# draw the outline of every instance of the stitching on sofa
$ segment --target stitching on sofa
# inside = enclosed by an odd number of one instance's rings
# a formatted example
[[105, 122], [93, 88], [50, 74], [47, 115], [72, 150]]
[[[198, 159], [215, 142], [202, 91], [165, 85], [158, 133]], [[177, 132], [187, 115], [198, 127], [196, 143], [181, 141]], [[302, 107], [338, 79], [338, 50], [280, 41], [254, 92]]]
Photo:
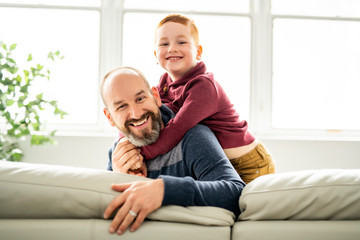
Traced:
[[3, 183], [12, 183], [16, 184], [33, 185], [47, 187], [65, 188], [68, 189], [79, 190], [91, 192], [102, 194], [104, 194], [114, 196], [120, 194], [122, 193], [116, 192], [114, 190], [114, 194], [100, 191], [96, 190], [81, 188], [77, 188], [68, 186], [56, 185], [50, 185], [46, 184], [36, 183], [30, 182], [32, 183], [26, 182], [18, 181], [0, 180], [0, 184]]
[[335, 187], [352, 186], [356, 187], [360, 187], [360, 183], [341, 183], [337, 184], [321, 185], [300, 186], [296, 187], [292, 187], [277, 189], [269, 189], [257, 190], [251, 189], [251, 192], [243, 194], [245, 195], [249, 194], [253, 194], [269, 192], [285, 191], [294, 190], [304, 189], [315, 188]]

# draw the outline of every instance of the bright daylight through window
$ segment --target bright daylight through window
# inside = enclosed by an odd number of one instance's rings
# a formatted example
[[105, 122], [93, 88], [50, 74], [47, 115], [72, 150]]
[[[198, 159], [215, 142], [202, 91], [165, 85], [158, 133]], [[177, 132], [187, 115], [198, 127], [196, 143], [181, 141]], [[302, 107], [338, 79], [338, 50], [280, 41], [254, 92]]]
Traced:
[[9, 44], [18, 43], [17, 51], [25, 59], [30, 52], [40, 63], [48, 52], [59, 50], [65, 58], [51, 65], [51, 81], [37, 86], [45, 90], [47, 96], [58, 101], [59, 107], [70, 114], [59, 124], [59, 119], [48, 119], [61, 132], [103, 133], [108, 134], [102, 114], [102, 105], [98, 88], [100, 80], [105, 73], [116, 66], [125, 65], [139, 68], [146, 76], [152, 85], [156, 85], [163, 71], [157, 63], [154, 54], [154, 35], [157, 24], [168, 13], [180, 12], [194, 19], [200, 34], [200, 42], [203, 46], [202, 60], [224, 88], [242, 119], [249, 121], [252, 132], [260, 137], [276, 137], [281, 135], [287, 137], [323, 137], [360, 136], [360, 96], [357, 92], [360, 87], [360, 0], [223, 0], [220, 5], [218, 0], [152, 0], [0, 0], [0, 40]]
[[[360, 1], [349, 0], [345, 1], [331, 1], [317, 0], [295, 1], [273, 0], [272, 5], [272, 10], [275, 15], [273, 23], [273, 62], [272, 123], [275, 128], [304, 129], [349, 130], [360, 130], [360, 112], [358, 108], [360, 101], [358, 91], [360, 87]], [[304, 17], [291, 16], [290, 14], [303, 15]]]
[[[60, 122], [71, 124], [89, 124], [97, 122], [98, 111], [97, 104], [99, 65], [99, 49], [100, 17], [98, 11], [88, 11], [56, 9], [10, 8], [0, 8], [0, 23], [1, 29], [0, 36], [1, 40], [8, 44], [17, 43], [16, 53], [20, 54], [15, 59], [21, 59], [25, 62], [29, 53], [31, 53], [35, 61], [42, 63], [47, 56], [47, 52], [59, 50], [64, 57], [62, 60], [56, 62], [50, 66], [50, 81], [42, 83], [39, 87], [45, 90], [44, 98], [49, 98], [58, 100], [60, 107], [70, 114]], [[58, 121], [58, 119], [47, 119], [51, 122]], [[11, 24], [3, 24], [9, 21], [11, 18]], [[11, 16], [22, 16], [17, 18]]]

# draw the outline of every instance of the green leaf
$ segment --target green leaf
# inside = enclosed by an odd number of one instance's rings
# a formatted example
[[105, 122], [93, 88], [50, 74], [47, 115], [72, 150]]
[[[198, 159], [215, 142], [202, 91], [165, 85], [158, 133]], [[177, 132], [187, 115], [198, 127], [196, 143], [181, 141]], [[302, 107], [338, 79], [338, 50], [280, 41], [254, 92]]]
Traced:
[[24, 106], [23, 101], [17, 101], [18, 107], [20, 108]]
[[[46, 135], [39, 134], [40, 129], [42, 129], [42, 119], [39, 115], [38, 111], [45, 110], [49, 104], [55, 109], [53, 114], [62, 116], [68, 114], [57, 107], [57, 101], [48, 101], [43, 99], [43, 93], [31, 92], [33, 81], [41, 78], [45, 78], [49, 79], [50, 71], [48, 68], [40, 64], [32, 64], [28, 67], [17, 64], [17, 59], [13, 57], [12, 53], [17, 47], [17, 43], [7, 45], [0, 40], [0, 115], [1, 121], [6, 128], [0, 134], [0, 160], [4, 159], [12, 161], [21, 161], [23, 154], [18, 143], [20, 137], [30, 135], [30, 139], [31, 145], [40, 145], [46, 143], [54, 143], [53, 137], [55, 134], [55, 130]], [[53, 59], [62, 57], [59, 51], [49, 53], [48, 57]], [[33, 60], [32, 54], [28, 54], [27, 59], [28, 63]], [[17, 74], [20, 69], [21, 73]]]
[[15, 79], [18, 84], [20, 84], [22, 80], [22, 79], [20, 75], [17, 75], [17, 77]]
[[11, 152], [11, 161], [21, 161], [23, 156], [23, 153], [21, 149], [19, 148], [14, 148]]
[[21, 132], [22, 137], [23, 136], [30, 135], [30, 130], [28, 129], [22, 129]]
[[32, 135], [31, 138], [31, 145], [41, 145], [47, 143], [54, 143], [54, 141], [48, 137], [43, 135]]
[[15, 64], [16, 64], [15, 60], [11, 58], [8, 58], [7, 60], [12, 63]]
[[10, 47], [10, 51], [14, 50], [16, 48], [17, 44], [18, 43], [13, 43], [15, 44], [11, 44]]
[[30, 124], [32, 125], [32, 126], [35, 131], [40, 131], [40, 124], [36, 122], [34, 122]]
[[52, 59], [54, 62], [54, 58], [53, 55], [55, 55], [51, 52], [48, 53], [48, 58]]
[[43, 99], [43, 93], [39, 94], [36, 96], [36, 99], [41, 100]]
[[6, 106], [10, 106], [14, 104], [16, 102], [14, 100], [8, 99], [6, 101]]
[[20, 90], [21, 93], [27, 93], [28, 91], [28, 89], [29, 85], [25, 85], [21, 87]]
[[56, 115], [60, 115], [60, 118], [63, 119], [63, 116], [68, 115], [68, 113], [64, 111], [63, 111], [57, 107], [55, 107], [54, 114]]
[[18, 68], [16, 67], [10, 67], [12, 68], [8, 69], [10, 73], [15, 74], [18, 70]]

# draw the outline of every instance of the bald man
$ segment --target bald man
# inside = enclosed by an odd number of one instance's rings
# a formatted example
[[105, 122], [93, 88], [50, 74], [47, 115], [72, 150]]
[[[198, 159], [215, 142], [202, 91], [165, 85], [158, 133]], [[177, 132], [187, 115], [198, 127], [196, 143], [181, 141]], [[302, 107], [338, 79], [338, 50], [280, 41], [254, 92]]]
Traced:
[[[111, 202], [104, 213], [104, 217], [108, 219], [115, 210], [119, 209], [109, 229], [111, 233], [122, 234], [130, 225], [130, 232], [138, 229], [148, 214], [162, 206], [168, 205], [191, 206], [211, 206], [225, 208], [238, 216], [240, 212], [238, 202], [242, 190], [245, 185], [233, 167], [223, 151], [215, 136], [210, 129], [202, 125], [197, 125], [186, 133], [181, 142], [166, 154], [147, 160], [143, 166], [147, 171], [147, 176], [153, 181], [140, 181], [132, 183], [112, 185], [113, 190], [124, 192]], [[129, 140], [121, 143], [116, 142], [109, 152], [108, 170], [113, 170], [114, 165], [119, 172], [129, 173], [133, 164], [136, 160], [139, 152], [134, 148], [155, 143], [164, 127], [174, 116], [173, 112], [162, 103], [156, 87], [150, 87], [144, 75], [136, 69], [128, 67], [120, 67], [109, 72], [101, 82], [100, 91], [105, 106], [104, 113], [110, 124], [117, 129]], [[114, 155], [113, 151], [122, 152], [122, 154]]]

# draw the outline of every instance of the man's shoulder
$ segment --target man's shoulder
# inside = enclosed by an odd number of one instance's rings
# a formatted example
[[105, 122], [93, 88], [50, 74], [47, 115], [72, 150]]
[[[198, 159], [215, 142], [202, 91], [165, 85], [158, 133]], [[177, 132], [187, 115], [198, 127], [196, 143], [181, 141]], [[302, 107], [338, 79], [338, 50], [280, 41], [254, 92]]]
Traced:
[[188, 139], [188, 138], [193, 140], [197, 140], [206, 137], [215, 137], [215, 135], [213, 133], [210, 129], [210, 128], [206, 126], [201, 124], [197, 124], [192, 128], [184, 135], [184, 139]]
[[182, 141], [182, 145], [183, 149], [195, 148], [197, 150], [204, 149], [207, 151], [216, 151], [220, 149], [221, 149], [221, 147], [216, 137], [212, 131], [207, 126], [199, 124], [197, 124], [197, 125], [190, 129], [184, 136]]

